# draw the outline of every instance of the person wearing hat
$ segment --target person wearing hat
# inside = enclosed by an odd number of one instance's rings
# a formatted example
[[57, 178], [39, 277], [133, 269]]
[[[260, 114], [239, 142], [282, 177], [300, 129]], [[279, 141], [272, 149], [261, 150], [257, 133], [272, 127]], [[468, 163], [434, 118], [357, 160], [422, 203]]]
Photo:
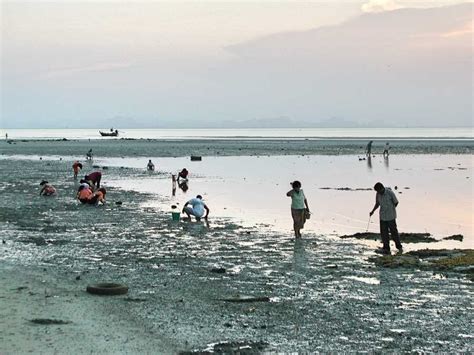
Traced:
[[291, 183], [292, 189], [286, 195], [291, 198], [291, 213], [293, 220], [293, 226], [296, 239], [297, 238], [301, 238], [301, 234], [300, 230], [304, 228], [304, 225], [309, 214], [310, 213], [308, 203], [303, 191], [301, 188], [301, 181], [295, 181]]

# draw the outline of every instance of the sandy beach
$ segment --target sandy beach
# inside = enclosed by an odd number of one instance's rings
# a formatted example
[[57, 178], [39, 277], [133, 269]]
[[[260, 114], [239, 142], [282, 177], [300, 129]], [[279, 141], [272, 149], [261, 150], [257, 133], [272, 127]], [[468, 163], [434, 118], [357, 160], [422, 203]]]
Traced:
[[[360, 161], [354, 144], [349, 155], [282, 155], [271, 146], [253, 150], [252, 156], [241, 153], [247, 143], [221, 142], [224, 157], [205, 153], [202, 162], [191, 163], [185, 153], [189, 147], [177, 142], [116, 141], [97, 144], [97, 157], [83, 171], [102, 170], [108, 203], [100, 207], [82, 206], [74, 198], [77, 182], [72, 179], [71, 162], [89, 147], [87, 141], [3, 143], [0, 164], [2, 246], [1, 345], [1, 353], [167, 353], [217, 351], [228, 353], [245, 348], [252, 352], [342, 352], [369, 351], [472, 352], [472, 283], [460, 269], [432, 269], [423, 260], [414, 267], [384, 268], [373, 262], [378, 241], [340, 237], [348, 233], [365, 232], [368, 214], [375, 197], [371, 185], [378, 178], [400, 187], [400, 225], [403, 232], [430, 232], [434, 241], [404, 244], [408, 253], [421, 249], [472, 249], [472, 143], [462, 143], [469, 154], [450, 154], [456, 147], [433, 144], [424, 154], [393, 154], [388, 165], [377, 155], [370, 168], [366, 161]], [[289, 202], [284, 196], [293, 178], [300, 176], [314, 213], [299, 241], [292, 238]], [[208, 224], [171, 221], [169, 207], [172, 202], [184, 203], [188, 197], [202, 192], [212, 211]], [[105, 281], [121, 282], [129, 287], [128, 295], [109, 297], [94, 296], [84, 292], [88, 284]], [[185, 165], [191, 172], [189, 190], [172, 196], [170, 174]], [[57, 198], [39, 198], [38, 182], [45, 177], [59, 189]], [[71, 322], [59, 325], [31, 324], [37, 317]], [[150, 156], [156, 164], [157, 172], [147, 173], [144, 166]], [[155, 154], [139, 157], [132, 154], [144, 146]], [[257, 302], [232, 302], [244, 296], [264, 300]], [[463, 240], [442, 240], [449, 235], [463, 233]], [[204, 151], [208, 142], [196, 142], [196, 149]], [[377, 232], [377, 223], [373, 220], [369, 231]]]

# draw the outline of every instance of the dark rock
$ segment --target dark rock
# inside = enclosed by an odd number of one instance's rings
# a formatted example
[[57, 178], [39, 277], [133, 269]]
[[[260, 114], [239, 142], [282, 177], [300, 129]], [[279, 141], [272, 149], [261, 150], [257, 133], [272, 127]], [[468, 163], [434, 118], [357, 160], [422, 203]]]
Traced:
[[220, 301], [231, 302], [241, 303], [258, 302], [270, 302], [270, 298], [265, 296], [259, 297], [248, 296], [242, 295], [243, 296], [239, 295], [240, 296], [236, 296], [227, 298], [219, 299]]
[[79, 275], [74, 279], [79, 280], [81, 279], [81, 276]]
[[73, 323], [71, 321], [67, 321], [52, 319], [43, 319], [39, 318], [37, 319], [33, 319], [29, 321], [35, 324], [48, 325], [61, 325]]
[[[431, 233], [400, 233], [400, 239], [402, 243], [409, 243], [430, 242], [437, 242], [437, 240], [429, 235]], [[352, 235], [344, 235], [339, 237], [343, 239], [350, 238], [360, 239], [377, 240], [381, 240], [380, 233], [362, 232], [364, 233], [356, 233]]]
[[222, 274], [226, 272], [226, 269], [224, 268], [212, 268], [210, 271], [214, 273], [217, 273]]
[[457, 235], [453, 235], [443, 238], [443, 240], [450, 240], [463, 241], [463, 235], [459, 234], [455, 234]]

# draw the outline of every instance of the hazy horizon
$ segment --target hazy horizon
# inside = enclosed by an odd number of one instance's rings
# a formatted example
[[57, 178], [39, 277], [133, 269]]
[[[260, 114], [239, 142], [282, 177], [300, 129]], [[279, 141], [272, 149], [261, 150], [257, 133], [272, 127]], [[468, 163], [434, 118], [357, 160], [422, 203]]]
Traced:
[[1, 128], [95, 128], [112, 126], [122, 128], [313, 128], [414, 127], [472, 127], [472, 40], [473, 2], [453, 1], [340, 0], [331, 2], [268, 1], [252, 2], [158, 2], [150, 1], [108, 2], [66, 1], [59, 3], [2, 1], [1, 60]]

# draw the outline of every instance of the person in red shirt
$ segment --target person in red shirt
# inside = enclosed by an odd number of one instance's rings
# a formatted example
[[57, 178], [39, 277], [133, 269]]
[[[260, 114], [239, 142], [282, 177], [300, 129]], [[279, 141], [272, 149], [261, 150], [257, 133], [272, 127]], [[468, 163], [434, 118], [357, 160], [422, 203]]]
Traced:
[[85, 176], [84, 180], [86, 180], [92, 187], [92, 185], [96, 188], [100, 188], [100, 184], [102, 175], [102, 173], [98, 171], [96, 171], [94, 172], [89, 174]]

